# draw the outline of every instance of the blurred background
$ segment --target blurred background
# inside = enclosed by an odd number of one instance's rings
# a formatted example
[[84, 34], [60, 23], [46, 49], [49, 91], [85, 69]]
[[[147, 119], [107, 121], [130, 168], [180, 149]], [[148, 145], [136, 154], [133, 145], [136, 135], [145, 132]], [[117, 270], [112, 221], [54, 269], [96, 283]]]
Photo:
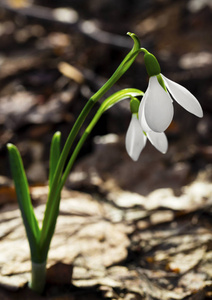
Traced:
[[[30, 185], [46, 184], [48, 177], [48, 162], [50, 142], [55, 131], [61, 131], [63, 143], [81, 110], [90, 96], [98, 90], [112, 74], [132, 46], [132, 40], [125, 34], [129, 31], [136, 33], [144, 46], [157, 57], [164, 75], [188, 88], [198, 99], [204, 109], [204, 116], [201, 120], [190, 114], [176, 103], [174, 120], [166, 132], [169, 140], [169, 149], [166, 155], [161, 154], [148, 143], [137, 163], [132, 162], [125, 150], [124, 139], [131, 118], [128, 101], [123, 102], [110, 109], [100, 120], [79, 156], [72, 174], [66, 185], [73, 189], [106, 192], [112, 188], [117, 187], [144, 195], [157, 188], [171, 187], [176, 190], [200, 177], [206, 180], [211, 180], [212, 144], [212, 122], [211, 118], [212, 104], [212, 0], [146, 0], [140, 1], [130, 0], [53, 0], [0, 0], [0, 180], [1, 188], [11, 184], [9, 166], [6, 148], [8, 142], [15, 144], [21, 152]], [[132, 66], [107, 95], [122, 88], [131, 87], [146, 90], [148, 83], [148, 79], [141, 54]], [[5, 189], [1, 189], [2, 200], [12, 195], [5, 195]]]

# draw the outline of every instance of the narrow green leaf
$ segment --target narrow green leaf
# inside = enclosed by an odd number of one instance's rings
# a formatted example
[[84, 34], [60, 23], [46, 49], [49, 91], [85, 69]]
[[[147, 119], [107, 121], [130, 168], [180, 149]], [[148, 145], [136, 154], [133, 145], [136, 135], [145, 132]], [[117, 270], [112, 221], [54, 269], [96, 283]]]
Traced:
[[7, 146], [9, 154], [10, 165], [15, 185], [18, 203], [20, 208], [27, 235], [28, 240], [30, 245], [32, 260], [35, 261], [39, 261], [39, 256], [38, 241], [40, 237], [40, 230], [38, 222], [34, 213], [33, 207], [31, 203], [31, 199], [30, 197], [28, 184], [24, 169], [22, 160], [19, 152], [17, 148], [12, 144], [8, 144]]
[[[61, 134], [60, 132], [56, 132], [53, 137], [52, 139], [50, 151], [50, 155], [49, 176], [49, 195], [51, 195], [51, 201], [48, 200], [46, 205], [45, 216], [46, 223], [42, 227], [41, 232], [40, 247], [41, 251], [42, 259], [46, 259], [48, 252], [49, 247], [54, 231], [59, 211], [60, 196], [60, 192], [58, 197], [55, 197], [56, 189], [54, 189], [58, 186], [55, 184], [55, 178], [54, 178], [58, 167], [58, 163], [60, 159], [61, 152], [60, 147], [61, 138]], [[55, 192], [51, 193], [52, 188], [53, 188]]]
[[49, 174], [49, 187], [51, 188], [53, 180], [54, 175], [56, 170], [57, 164], [59, 160], [61, 151], [60, 148], [61, 136], [61, 132], [56, 132], [53, 137], [52, 139], [50, 151], [50, 157]]
[[45, 226], [42, 226], [41, 233], [40, 246], [42, 258], [42, 260], [46, 260], [47, 258], [48, 253], [51, 241], [54, 233], [57, 220], [59, 212], [60, 200], [61, 195], [61, 191], [59, 190], [57, 190], [55, 194], [52, 197], [51, 201], [52, 205], [51, 207], [49, 206], [45, 213], [46, 215], [46, 221]]

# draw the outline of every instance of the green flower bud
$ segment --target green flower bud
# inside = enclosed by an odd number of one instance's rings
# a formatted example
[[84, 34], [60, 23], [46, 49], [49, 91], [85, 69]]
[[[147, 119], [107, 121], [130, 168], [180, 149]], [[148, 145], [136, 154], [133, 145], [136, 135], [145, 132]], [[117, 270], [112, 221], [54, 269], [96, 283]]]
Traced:
[[137, 114], [139, 109], [140, 102], [137, 98], [133, 97], [132, 96], [130, 103], [130, 109], [132, 114]]
[[157, 75], [161, 73], [160, 65], [159, 64], [155, 56], [152, 54], [148, 52], [144, 54], [144, 60], [147, 72], [149, 76], [149, 77]]

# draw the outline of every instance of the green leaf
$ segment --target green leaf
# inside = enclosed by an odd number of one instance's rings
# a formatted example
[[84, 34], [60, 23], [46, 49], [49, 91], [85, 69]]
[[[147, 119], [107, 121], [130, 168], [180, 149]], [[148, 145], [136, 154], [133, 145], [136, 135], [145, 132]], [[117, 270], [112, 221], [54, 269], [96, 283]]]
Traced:
[[39, 262], [39, 250], [38, 243], [40, 236], [40, 230], [38, 222], [34, 213], [33, 207], [31, 201], [28, 184], [24, 169], [22, 160], [19, 152], [17, 148], [12, 144], [8, 144], [7, 147], [8, 148], [10, 165], [15, 185], [18, 203], [21, 211], [23, 221], [25, 226], [26, 232], [30, 247], [32, 259], [35, 262]]
[[54, 176], [56, 170], [57, 164], [59, 160], [61, 151], [60, 148], [61, 136], [61, 132], [56, 132], [53, 137], [52, 139], [50, 151], [50, 157], [49, 174], [49, 187], [51, 188]]
[[56, 224], [59, 212], [59, 210], [61, 193], [60, 189], [59, 191], [57, 190], [55, 194], [52, 197], [51, 206], [49, 205], [47, 210], [47, 206], [46, 208], [46, 213], [45, 211], [46, 220], [45, 227], [43, 222], [41, 231], [40, 246], [42, 258], [42, 260], [46, 260], [47, 258], [50, 245], [55, 229]]
[[[60, 196], [60, 191], [58, 196], [55, 187], [58, 187], [55, 184], [54, 176], [57, 171], [58, 163], [60, 159], [61, 151], [60, 146], [61, 138], [61, 134], [60, 132], [56, 132], [53, 137], [52, 139], [50, 151], [50, 157], [49, 180], [49, 195], [51, 195], [51, 203], [48, 198], [48, 200], [46, 205], [45, 216], [45, 226], [43, 221], [41, 232], [40, 246], [42, 258], [44, 261], [47, 257], [50, 244], [54, 231], [57, 219], [59, 212]], [[54, 193], [51, 193], [52, 189], [54, 190]]]
[[52, 139], [50, 151], [50, 158], [49, 179], [49, 194], [53, 195], [52, 196], [52, 200], [51, 203], [47, 201], [45, 214], [46, 220], [45, 227], [43, 224], [41, 231], [40, 247], [41, 251], [42, 258], [44, 261], [47, 257], [50, 244], [54, 231], [57, 219], [59, 213], [60, 195], [56, 196], [56, 189], [54, 188], [55, 191], [54, 194], [50, 194], [52, 187], [53, 189], [52, 183], [53, 185], [55, 173], [57, 169], [57, 165], [59, 161], [61, 152], [60, 147], [61, 138], [61, 134], [60, 132], [56, 132], [53, 137]]

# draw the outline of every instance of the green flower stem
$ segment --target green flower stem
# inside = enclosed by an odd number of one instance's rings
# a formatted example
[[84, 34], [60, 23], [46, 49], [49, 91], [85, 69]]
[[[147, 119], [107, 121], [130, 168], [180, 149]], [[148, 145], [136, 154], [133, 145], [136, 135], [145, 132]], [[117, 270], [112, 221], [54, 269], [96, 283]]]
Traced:
[[60, 195], [62, 189], [66, 181], [72, 167], [81, 149], [87, 138], [91, 132], [93, 128], [98, 121], [101, 116], [101, 114], [96, 114], [89, 125], [84, 132], [77, 145], [71, 157], [65, 170], [59, 185], [57, 188], [56, 198], [57, 197], [58, 199], [58, 195]]
[[149, 51], [148, 50], [144, 48], [140, 48], [140, 51], [143, 52], [145, 53], [143, 54], [149, 54]]
[[37, 263], [31, 262], [32, 267], [31, 270], [31, 280], [29, 284], [29, 287], [33, 290], [39, 293], [41, 293], [43, 292], [46, 280], [46, 261], [42, 263]]
[[125, 89], [123, 90], [118, 92], [112, 95], [105, 100], [102, 104], [98, 110], [90, 123], [85, 130], [74, 151], [70, 159], [62, 177], [60, 184], [58, 188], [58, 192], [61, 191], [65, 183], [73, 165], [84, 143], [96, 124], [104, 112], [112, 106], [120, 101], [121, 101], [127, 98], [131, 98], [133, 96], [140, 96], [144, 94], [142, 91], [135, 89]]
[[[56, 223], [57, 216], [55, 214], [54, 210], [58, 211], [59, 204], [60, 198], [56, 192], [61, 179], [62, 173], [68, 156], [74, 140], [86, 118], [93, 106], [117, 81], [127, 70], [131, 65], [140, 51], [140, 42], [135, 34], [128, 33], [134, 41], [134, 45], [132, 49], [125, 58], [108, 81], [89, 99], [75, 123], [68, 137], [59, 159], [52, 182], [48, 197], [45, 214], [44, 215], [43, 223], [41, 233], [40, 242], [41, 252], [49, 253], [44, 248], [49, 247], [51, 240], [50, 234], [53, 234]], [[47, 259], [44, 256], [43, 259]], [[48, 243], [46, 242], [48, 239]]]
[[[90, 111], [96, 102], [115, 84], [120, 77], [124, 74], [134, 61], [136, 57], [140, 52], [140, 42], [135, 34], [129, 33], [127, 35], [131, 36], [134, 41], [134, 45], [132, 49], [125, 58], [107, 82], [89, 99], [78, 118], [75, 123], [67, 139], [60, 157], [57, 167], [55, 171], [55, 175], [53, 179], [52, 186], [56, 186], [60, 178], [67, 158], [72, 145], [75, 138]], [[53, 195], [55, 190], [51, 189]]]
[[51, 240], [52, 235], [53, 235], [59, 210], [60, 198], [60, 194], [67, 178], [75, 160], [80, 150], [88, 136], [99, 119], [105, 110], [106, 110], [112, 106], [116, 103], [132, 96], [139, 96], [143, 95], [143, 92], [137, 89], [128, 88], [130, 89], [125, 89], [117, 92], [106, 99], [103, 102], [90, 123], [77, 145], [66, 167], [63, 175], [55, 190], [54, 195], [54, 199], [52, 207], [51, 205], [51, 210], [49, 210], [49, 223], [47, 224], [49, 227], [46, 233], [46, 237], [41, 244], [40, 242], [41, 251], [43, 259], [48, 256], [48, 251]]
[[59, 187], [59, 191], [61, 191], [66, 181], [72, 167], [81, 149], [87, 138], [91, 132], [93, 128], [99, 119], [100, 117], [100, 115], [97, 115], [97, 117], [93, 119], [88, 127], [87, 127], [78, 143], [73, 153], [65, 170], [60, 183]]

